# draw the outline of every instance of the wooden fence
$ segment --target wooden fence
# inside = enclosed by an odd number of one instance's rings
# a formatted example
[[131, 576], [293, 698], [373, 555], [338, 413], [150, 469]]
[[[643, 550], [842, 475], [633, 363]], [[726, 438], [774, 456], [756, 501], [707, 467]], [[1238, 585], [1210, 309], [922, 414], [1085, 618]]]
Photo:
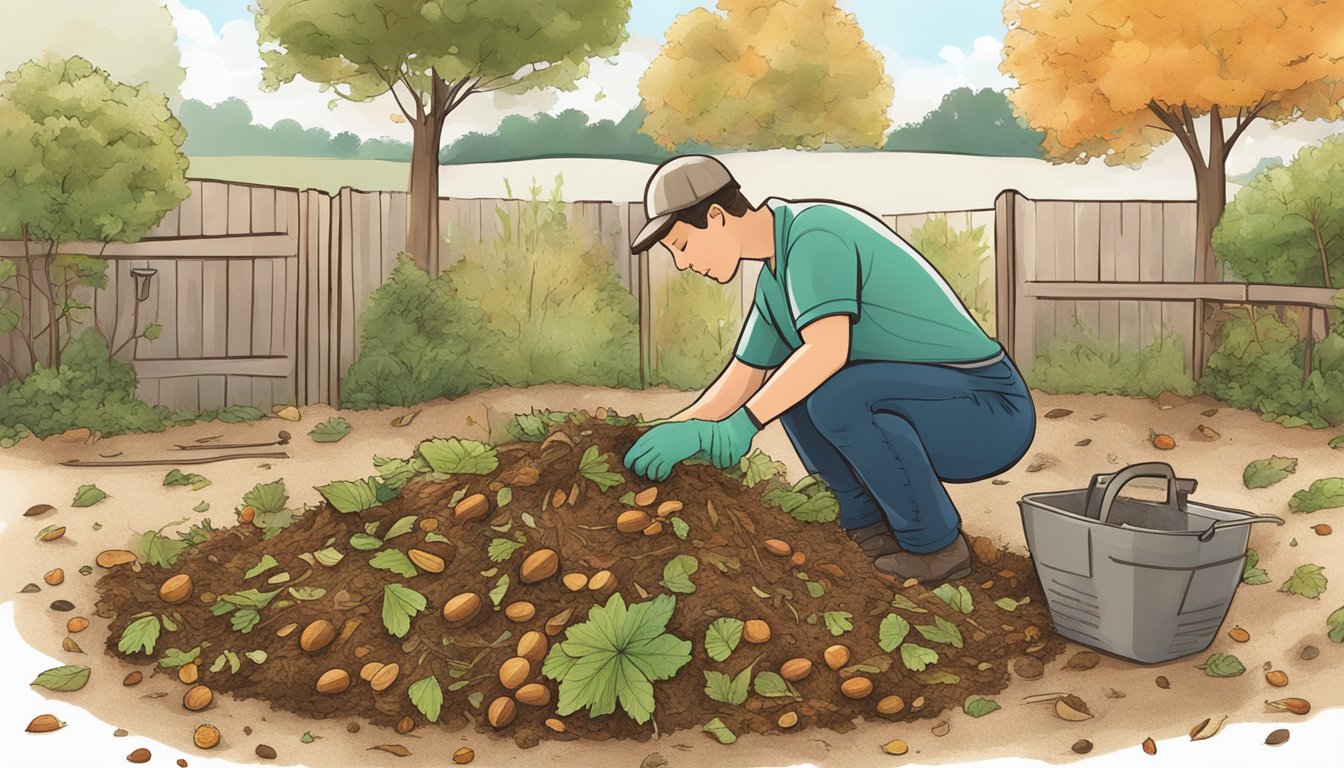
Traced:
[[[405, 244], [407, 194], [392, 192], [365, 192], [344, 188], [333, 196], [323, 192], [199, 179], [189, 181], [190, 195], [138, 243], [65, 243], [62, 251], [100, 255], [109, 262], [107, 289], [76, 288], [72, 297], [93, 307], [90, 320], [118, 347], [152, 321], [162, 326], [157, 339], [137, 339], [125, 356], [137, 369], [140, 398], [175, 409], [203, 410], [245, 403], [266, 410], [275, 404], [339, 403], [340, 380], [359, 354], [358, 323], [376, 288], [388, 279]], [[669, 307], [667, 287], [676, 270], [666, 249], [631, 254], [628, 241], [645, 221], [640, 203], [581, 201], [563, 204], [566, 214], [603, 240], [622, 285], [638, 297], [642, 375], [650, 375], [659, 362], [652, 341], [656, 324]], [[503, 211], [516, 236], [525, 200], [440, 199], [441, 236], [445, 237], [438, 264], [429, 265], [435, 275], [459, 260], [470, 245], [504, 236]], [[0, 337], [0, 352], [24, 375], [34, 367], [19, 332]], [[738, 312], [749, 306], [759, 265], [746, 264], [730, 289], [738, 298]], [[991, 210], [949, 213], [953, 226], [995, 226]], [[882, 216], [887, 224], [906, 237], [933, 213]], [[133, 271], [153, 270], [145, 300], [137, 303]], [[44, 327], [49, 312], [40, 300], [27, 309], [32, 329]], [[0, 241], [0, 257], [23, 258], [21, 243]], [[0, 385], [11, 378], [0, 371]]]
[[1195, 238], [1195, 201], [1130, 200], [1126, 201], [1035, 200], [1009, 189], [995, 200], [998, 336], [1021, 369], [1028, 370], [1040, 348], [1061, 337], [1090, 336], [1118, 351], [1121, 345], [1148, 345], [1166, 329], [1181, 338], [1186, 374], [1200, 378], [1212, 347], [1210, 317], [1216, 303], [1300, 306], [1310, 318], [1309, 347], [1326, 333], [1326, 310], [1333, 307], [1333, 289], [1229, 282], [1223, 274], [1200, 275]]

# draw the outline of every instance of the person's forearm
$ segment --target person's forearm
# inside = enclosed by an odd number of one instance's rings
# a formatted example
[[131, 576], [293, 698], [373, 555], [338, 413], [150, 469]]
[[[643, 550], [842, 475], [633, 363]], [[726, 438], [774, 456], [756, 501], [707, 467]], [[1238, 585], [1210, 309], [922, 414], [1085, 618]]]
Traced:
[[717, 379], [709, 385], [695, 402], [670, 418], [671, 422], [692, 419], [715, 421], [728, 417], [761, 388], [769, 371], [749, 366], [734, 359]]
[[844, 365], [847, 359], [847, 348], [831, 344], [813, 344], [805, 343], [790, 355], [772, 378], [753, 396], [746, 401], [747, 410], [762, 424], [770, 422], [803, 400]]

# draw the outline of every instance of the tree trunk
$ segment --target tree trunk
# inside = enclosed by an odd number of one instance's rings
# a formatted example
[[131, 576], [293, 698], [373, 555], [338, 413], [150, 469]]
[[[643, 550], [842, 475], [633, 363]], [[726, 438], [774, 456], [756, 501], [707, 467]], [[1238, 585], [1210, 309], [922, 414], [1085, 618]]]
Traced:
[[438, 155], [443, 125], [446, 119], [445, 108], [448, 92], [447, 85], [436, 74], [432, 78], [432, 90], [429, 109], [410, 119], [413, 129], [413, 143], [408, 206], [409, 214], [406, 237], [407, 249], [417, 265], [433, 276], [438, 273], [440, 244], [439, 228], [439, 164]]
[[1220, 221], [1226, 205], [1226, 173], [1225, 169], [1226, 153], [1222, 139], [1222, 132], [1216, 121], [1211, 129], [1211, 141], [1209, 162], [1206, 167], [1196, 166], [1197, 215], [1196, 240], [1196, 281], [1220, 282], [1222, 278], [1221, 271], [1216, 263], [1212, 245], [1212, 233]]

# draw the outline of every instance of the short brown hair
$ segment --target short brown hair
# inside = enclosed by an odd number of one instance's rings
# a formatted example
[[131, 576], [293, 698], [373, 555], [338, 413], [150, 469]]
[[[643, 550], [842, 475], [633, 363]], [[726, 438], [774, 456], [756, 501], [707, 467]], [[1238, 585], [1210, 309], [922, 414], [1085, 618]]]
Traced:
[[[723, 208], [727, 213], [735, 217], [740, 217], [752, 208], [750, 203], [742, 194], [738, 182], [732, 181], [708, 198], [690, 207], [674, 213], [668, 225], [668, 231], [678, 221], [683, 221], [698, 229], [706, 229], [708, 225], [708, 215], [710, 207], [716, 204]], [[659, 237], [665, 236], [667, 229]]]

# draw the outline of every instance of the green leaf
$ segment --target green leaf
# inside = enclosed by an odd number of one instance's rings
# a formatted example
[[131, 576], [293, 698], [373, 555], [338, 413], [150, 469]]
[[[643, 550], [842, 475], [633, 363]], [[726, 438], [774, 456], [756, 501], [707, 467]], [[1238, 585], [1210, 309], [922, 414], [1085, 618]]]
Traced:
[[370, 565], [375, 568], [390, 571], [404, 577], [409, 578], [417, 576], [418, 572], [407, 555], [396, 549], [384, 549], [371, 558]]
[[825, 625], [833, 636], [839, 636], [848, 631], [853, 630], [852, 617], [852, 613], [845, 611], [828, 611], [823, 614]]
[[938, 662], [939, 657], [936, 652], [913, 643], [903, 643], [900, 649], [903, 664], [909, 669], [917, 672], [925, 670], [928, 665]]
[[1344, 477], [1333, 477], [1316, 480], [1308, 489], [1297, 491], [1289, 501], [1289, 506], [1294, 512], [1309, 513], [1325, 509], [1339, 508], [1344, 507]]
[[493, 538], [490, 543], [487, 553], [489, 558], [492, 562], [502, 562], [508, 560], [517, 550], [523, 546], [525, 542], [502, 538]]
[[417, 515], [408, 515], [400, 518], [393, 523], [383, 537], [385, 541], [389, 541], [397, 537], [412, 532], [417, 519]]
[[672, 558], [665, 566], [661, 583], [671, 591], [678, 593], [692, 593], [696, 590], [690, 576], [698, 570], [699, 564], [694, 556], [682, 554]]
[[137, 619], [129, 624], [123, 631], [118, 644], [118, 649], [121, 653], [128, 654], [139, 652], [149, 655], [153, 654], [154, 647], [160, 633], [161, 625], [159, 618], [152, 615]]
[[754, 688], [757, 694], [766, 697], [779, 697], [788, 696], [799, 698], [797, 690], [777, 673], [770, 671], [766, 671], [758, 674], [755, 679]]
[[301, 735], [299, 740], [303, 743], [307, 744], [312, 743], [317, 739], [322, 737], [315, 736], [309, 731], [305, 731], [303, 735]]
[[72, 506], [77, 507], [89, 507], [107, 497], [107, 494], [93, 484], [86, 484], [79, 486], [72, 502]]
[[86, 666], [67, 665], [52, 668], [41, 672], [30, 685], [37, 685], [55, 691], [67, 692], [79, 690], [84, 687], [90, 676], [90, 668]]
[[1333, 438], [1328, 442], [1328, 446], [1332, 449], [1344, 449], [1344, 434]]
[[323, 443], [334, 443], [345, 437], [351, 431], [351, 425], [342, 417], [334, 416], [329, 418], [324, 422], [317, 424], [308, 434], [313, 441]]
[[400, 458], [387, 458], [379, 456], [373, 456], [373, 464], [387, 487], [394, 489], [400, 489], [419, 472], [414, 463]]
[[1260, 459], [1250, 462], [1243, 471], [1243, 485], [1249, 489], [1255, 489], [1268, 487], [1280, 481], [1296, 471], [1297, 459], [1273, 455], [1268, 459]]
[[955, 685], [959, 683], [961, 679], [959, 675], [943, 670], [926, 670], [921, 672], [916, 673], [915, 678], [923, 685], [929, 686], [934, 685]]
[[444, 473], [478, 474], [483, 475], [494, 471], [498, 466], [498, 458], [495, 448], [478, 441], [453, 438], [435, 438], [419, 444], [418, 450], [420, 454], [435, 472]]
[[740, 460], [739, 467], [742, 474], [742, 480], [745, 485], [750, 488], [773, 477], [784, 475], [787, 469], [783, 463], [774, 460], [759, 449], [755, 449]]
[[884, 651], [890, 653], [900, 646], [904, 641], [909, 632], [910, 626], [906, 620], [897, 614], [887, 614], [881, 621], [879, 629], [879, 646]]
[[1026, 596], [1020, 600], [1016, 600], [1010, 597], [999, 598], [994, 601], [997, 606], [1006, 611], [1013, 612], [1018, 607], [1030, 603], [1030, 596]]
[[411, 619], [426, 607], [427, 603], [423, 595], [400, 584], [386, 584], [383, 589], [382, 612], [382, 621], [388, 632], [397, 637], [404, 637], [409, 630]]
[[705, 643], [705, 649], [708, 656], [716, 662], [721, 662], [728, 658], [738, 645], [741, 639], [744, 624], [741, 620], [730, 617], [721, 617], [713, 621], [706, 630]]
[[637, 723], [647, 723], [654, 710], [653, 682], [670, 678], [691, 659], [691, 642], [664, 633], [677, 601], [670, 595], [659, 595], [648, 601], [627, 606], [620, 594], [616, 592], [602, 605], [593, 605], [583, 623], [570, 625], [565, 631], [565, 640], [552, 645], [543, 664], [542, 675], [559, 681], [557, 715], [564, 716], [586, 707], [591, 718], [613, 713], [617, 704]]
[[953, 624], [940, 616], [934, 615], [935, 625], [919, 625], [915, 627], [924, 638], [930, 641], [948, 645], [958, 648], [963, 648], [963, 638], [958, 628]]
[[1296, 569], [1292, 575], [1281, 585], [1279, 591], [1299, 595], [1311, 599], [1315, 599], [1326, 590], [1327, 580], [1323, 573], [1323, 567], [1315, 564], [1304, 564]]
[[242, 655], [256, 664], [263, 664], [268, 658], [267, 651], [260, 649], [255, 650], [246, 652]]
[[963, 704], [963, 711], [968, 715], [974, 718], [979, 718], [1001, 708], [996, 702], [978, 695], [970, 695], [965, 700]]
[[307, 586], [301, 586], [299, 587], [290, 587], [287, 592], [295, 599], [301, 601], [310, 601], [320, 599], [326, 594], [327, 590], [323, 587]]
[[512, 500], [512, 492], [511, 488], [506, 486], [499, 489], [496, 495], [496, 506], [501, 508], [507, 506]]
[[584, 453], [580, 461], [579, 471], [585, 477], [597, 485], [600, 491], [605, 493], [609, 488], [625, 483], [624, 477], [618, 473], [609, 470], [610, 454], [600, 454], [597, 445], [591, 445]]
[[436, 531], [432, 531], [425, 534], [425, 541], [428, 543], [450, 543], [449, 539]]
[[262, 573], [271, 568], [276, 567], [278, 563], [275, 558], [268, 554], [264, 554], [256, 566], [253, 567], [246, 572], [244, 578], [245, 580], [250, 579]]
[[495, 587], [488, 592], [488, 596], [494, 605], [498, 608], [510, 584], [510, 578], [508, 574], [502, 574]]
[[231, 650], [224, 650], [221, 655], [227, 663], [230, 669], [231, 674], [235, 674], [241, 669], [241, 662], [237, 654]]
[[351, 513], [363, 511], [379, 505], [377, 489], [369, 479], [355, 481], [337, 481], [315, 488], [330, 504], [337, 511], [343, 513]]
[[192, 508], [194, 512], [200, 513], [207, 512], [210, 506], [208, 502], [202, 501]]
[[438, 722], [443, 702], [443, 692], [436, 676], [432, 675], [412, 683], [408, 688], [408, 696], [413, 705], [431, 722]]
[[1212, 653], [1204, 664], [1196, 668], [1203, 668], [1209, 677], [1229, 677], [1241, 675], [1245, 672], [1245, 668], [1236, 656], [1230, 654]]
[[378, 548], [383, 545], [383, 541], [377, 537], [362, 533], [356, 533], [350, 537], [350, 545], [355, 549], [363, 551], [370, 551]]
[[1247, 558], [1245, 562], [1242, 579], [1245, 584], [1252, 585], [1264, 584], [1270, 582], [1266, 570], [1256, 567], [1259, 560], [1258, 555], [1255, 549], [1252, 548], [1247, 550]]
[[258, 484], [243, 495], [243, 504], [253, 507], [255, 514], [275, 513], [283, 510], [288, 497], [282, 479], [264, 484]]
[[628, 507], [635, 506], [635, 491], [628, 491], [620, 497], [619, 502], [621, 504]]
[[184, 652], [176, 648], [166, 648], [164, 657], [159, 661], [159, 665], [164, 668], [177, 668], [193, 662], [200, 654], [202, 647], [198, 646], [188, 651]]
[[338, 550], [333, 547], [328, 546], [313, 553], [315, 559], [324, 566], [330, 567], [335, 565], [343, 559], [344, 555]]
[[739, 674], [732, 678], [722, 673], [711, 670], [703, 670], [706, 682], [704, 691], [713, 700], [732, 705], [742, 704], [746, 699], [749, 692], [751, 673], [753, 664], [742, 670]]
[[731, 744], [735, 742], [737, 738], [735, 734], [722, 722], [720, 718], [715, 717], [703, 726], [703, 730], [712, 735], [722, 744]]
[[905, 610], [917, 613], [928, 613], [927, 609], [918, 606], [900, 593], [895, 593], [891, 601], [891, 608]]
[[819, 582], [808, 580], [805, 584], [809, 595], [814, 598], [819, 598], [823, 596], [825, 592], [824, 586]]
[[933, 590], [933, 593], [954, 609], [964, 614], [970, 614], [973, 610], [973, 603], [972, 598], [965, 586], [954, 587], [946, 583]]
[[210, 485], [210, 481], [199, 474], [185, 474], [175, 468], [167, 473], [163, 481], [163, 486], [190, 486], [194, 490], [199, 490], [204, 487]]
[[682, 540], [686, 540], [690, 531], [690, 527], [688, 523], [679, 516], [674, 516], [670, 518], [670, 525], [675, 535]]
[[1328, 636], [1330, 640], [1337, 643], [1344, 642], [1344, 607], [1341, 607], [1329, 615], [1326, 622], [1329, 629]]

